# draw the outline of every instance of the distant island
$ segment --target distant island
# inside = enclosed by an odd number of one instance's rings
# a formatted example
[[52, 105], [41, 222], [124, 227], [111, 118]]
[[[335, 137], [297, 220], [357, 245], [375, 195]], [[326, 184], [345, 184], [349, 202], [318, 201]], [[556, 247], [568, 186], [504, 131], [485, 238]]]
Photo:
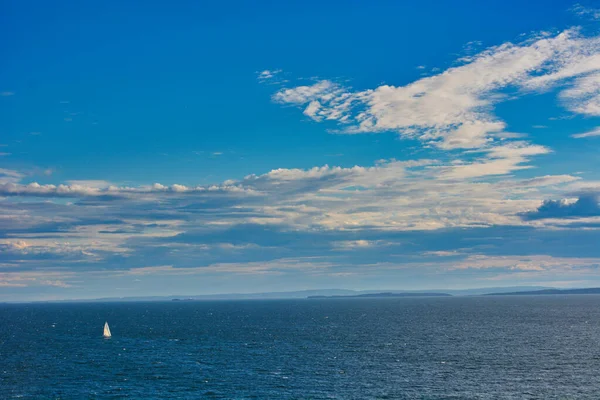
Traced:
[[463, 289], [414, 290], [360, 290], [338, 289], [317, 289], [281, 292], [234, 293], [194, 295], [148, 296], [110, 298], [71, 299], [46, 301], [35, 301], [30, 303], [63, 302], [139, 302], [170, 301], [180, 302], [201, 301], [232, 300], [256, 300], [342, 298], [386, 298], [453, 297], [490, 296], [552, 295], [600, 294], [600, 288], [561, 289], [539, 286], [514, 286], [510, 287], [498, 287]]
[[484, 294], [487, 296], [494, 296], [527, 295], [565, 295], [588, 294], [600, 294], [600, 288], [585, 288], [581, 289], [547, 289], [531, 291], [510, 292], [498, 293], [494, 293]]
[[429, 292], [385, 292], [381, 293], [371, 293], [351, 295], [318, 295], [308, 296], [307, 298], [311, 299], [326, 298], [377, 298], [400, 297], [452, 297], [452, 295], [447, 293]]

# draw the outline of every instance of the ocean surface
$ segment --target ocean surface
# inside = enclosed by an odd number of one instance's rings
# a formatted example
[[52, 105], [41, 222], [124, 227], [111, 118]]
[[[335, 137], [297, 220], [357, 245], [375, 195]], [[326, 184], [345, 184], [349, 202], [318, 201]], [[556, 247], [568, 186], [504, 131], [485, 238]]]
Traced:
[[[249, 301], [41, 304], [0, 305], [0, 398], [53, 399], [163, 399], [168, 398], [205, 399], [531, 399], [600, 398], [600, 295], [572, 295], [568, 296], [528, 296], [441, 298], [328, 299]], [[104, 321], [109, 322], [113, 338], [102, 339]]]

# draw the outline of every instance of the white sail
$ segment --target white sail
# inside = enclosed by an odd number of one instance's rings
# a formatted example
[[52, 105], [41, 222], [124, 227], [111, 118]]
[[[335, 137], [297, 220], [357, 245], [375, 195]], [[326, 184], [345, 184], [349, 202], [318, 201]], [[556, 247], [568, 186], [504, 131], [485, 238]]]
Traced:
[[103, 335], [106, 339], [107, 338], [111, 337], [111, 333], [107, 322], [105, 322]]

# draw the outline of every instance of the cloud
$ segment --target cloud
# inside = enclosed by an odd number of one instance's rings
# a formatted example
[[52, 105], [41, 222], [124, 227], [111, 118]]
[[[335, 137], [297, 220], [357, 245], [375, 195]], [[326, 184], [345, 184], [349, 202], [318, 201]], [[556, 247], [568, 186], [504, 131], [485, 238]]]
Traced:
[[7, 176], [5, 177], [10, 177], [19, 179], [25, 176], [21, 173], [15, 170], [12, 170], [0, 168], [0, 175]]
[[9, 287], [18, 288], [42, 286], [48, 286], [66, 288], [72, 287], [68, 280], [75, 276], [75, 273], [62, 271], [30, 271], [4, 272], [0, 271], [0, 287]]
[[586, 7], [580, 4], [575, 4], [571, 9], [572, 12], [581, 17], [585, 17], [594, 20], [600, 20], [600, 9], [590, 8], [591, 7]]
[[522, 180], [515, 182], [507, 182], [508, 185], [515, 184], [521, 187], [527, 188], [542, 187], [561, 185], [561, 184], [574, 182], [579, 180], [582, 178], [569, 175], [547, 175], [543, 176]]
[[532, 168], [530, 165], [525, 165], [531, 157], [539, 155], [547, 154], [551, 151], [543, 146], [535, 145], [531, 145], [525, 142], [514, 142], [509, 144], [489, 148], [485, 151], [487, 157], [473, 162], [463, 163], [456, 163], [449, 167], [444, 168], [442, 174], [449, 178], [472, 178], [489, 176], [494, 175], [505, 175], [514, 171]]
[[298, 104], [300, 105], [320, 99], [334, 101], [336, 96], [345, 94], [344, 89], [340, 86], [328, 80], [324, 80], [309, 86], [299, 86], [292, 89], [285, 89], [278, 92], [273, 96], [273, 100], [280, 103], [285, 103]]
[[171, 265], [134, 268], [120, 272], [119, 274], [138, 276], [145, 275], [192, 275], [222, 273], [247, 274], [277, 274], [286, 271], [306, 271], [318, 269], [326, 269], [332, 266], [332, 263], [320, 262], [309, 259], [301, 259], [294, 258], [290, 259], [279, 259], [262, 262], [222, 263], [211, 264], [207, 266], [176, 268]]
[[368, 240], [360, 239], [358, 240], [354, 240], [338, 241], [333, 243], [333, 247], [343, 250], [355, 250], [366, 249], [376, 247], [382, 247], [390, 243], [380, 240]]
[[5, 97], [11, 96], [15, 95], [15, 93], [10, 91], [2, 91], [4, 92], [0, 92], [0, 96]]
[[25, 174], [15, 170], [6, 169], [4, 168], [0, 168], [0, 188], [3, 185], [9, 184], [13, 184], [20, 181], [21, 179], [25, 177]]
[[595, 129], [587, 132], [576, 134], [571, 135], [572, 138], [577, 138], [577, 139], [581, 138], [585, 138], [594, 137], [600, 136], [600, 128], [597, 128]]
[[43, 286], [51, 286], [55, 287], [68, 288], [72, 287], [72, 285], [60, 280], [43, 280], [39, 283]]
[[[551, 90], [568, 110], [585, 115], [595, 115], [598, 66], [596, 38], [583, 37], [576, 29], [553, 35], [541, 35], [518, 44], [507, 43], [464, 58], [454, 67], [403, 86], [384, 85], [360, 91], [329, 79], [277, 90], [272, 101], [301, 109], [307, 119], [337, 123], [340, 133], [355, 134], [390, 131], [432, 150], [427, 158], [381, 160], [363, 165], [321, 165], [305, 168], [275, 168], [209, 185], [152, 183], [130, 186], [99, 180], [71, 180], [42, 184], [25, 180], [31, 174], [0, 168], [0, 273], [13, 273], [0, 281], [0, 286], [23, 287], [33, 285], [61, 287], [96, 276], [127, 279], [144, 275], [144, 281], [183, 276], [179, 282], [212, 282], [213, 277], [242, 275], [246, 283], [253, 275], [266, 280], [278, 275], [385, 278], [381, 281], [432, 274], [443, 279], [452, 276], [480, 276], [484, 278], [558, 276], [562, 274], [594, 273], [600, 235], [597, 198], [587, 194], [600, 185], [567, 173], [551, 175], [535, 172], [535, 160], [553, 153], [551, 148], [530, 142], [525, 135], [507, 131], [508, 124], [494, 114], [494, 107], [502, 101]], [[278, 81], [279, 70], [258, 72], [258, 80]], [[573, 197], [559, 202], [543, 199]]]
[[90, 241], [84, 235], [90, 234], [92, 230], [80, 228], [79, 233], [75, 233], [64, 235], [48, 235], [44, 238], [31, 238], [14, 240], [12, 239], [0, 239], [0, 249], [4, 254], [4, 261], [11, 261], [19, 260], [22, 262], [33, 261], [38, 263], [40, 259], [57, 258], [64, 260], [71, 259], [84, 260], [88, 262], [93, 262], [101, 259], [100, 255], [95, 253], [106, 252], [126, 252], [127, 249], [118, 247], [118, 244], [110, 241], [108, 237], [102, 238], [95, 238]]
[[9, 196], [32, 196], [65, 197], [96, 196], [109, 195], [110, 189], [102, 190], [98, 188], [80, 185], [64, 185], [66, 184], [55, 185], [49, 184], [45, 185], [41, 185], [36, 182], [32, 182], [34, 183], [26, 184], [8, 183], [0, 184], [0, 195]]
[[[233, 185], [225, 185], [221, 186], [217, 185], [191, 187], [178, 184], [167, 186], [157, 183], [150, 186], [136, 187], [131, 187], [105, 186], [107, 182], [103, 181], [72, 181], [71, 185], [61, 184], [57, 185], [51, 184], [41, 185], [36, 182], [28, 184], [21, 184], [10, 182], [4, 183], [0, 183], [0, 195], [9, 196], [61, 197], [96, 197], [113, 198], [139, 196], [146, 194], [177, 193], [231, 193], [240, 191], [249, 193], [252, 190]], [[10, 178], [19, 179], [23, 176], [18, 174], [16, 175], [6, 175]], [[0, 169], [0, 179], [3, 170]]]
[[[137, 218], [154, 222], [163, 220], [180, 221], [190, 227], [178, 226], [177, 231], [195, 226], [230, 226], [240, 224], [279, 225], [301, 229], [323, 228], [328, 229], [361, 229], [366, 227], [397, 230], [428, 230], [452, 227], [524, 223], [518, 214], [536, 208], [542, 198], [540, 190], [556, 189], [581, 179], [570, 175], [547, 175], [519, 180], [509, 176], [512, 172], [532, 167], [528, 163], [531, 157], [547, 153], [549, 149], [521, 142], [513, 142], [470, 154], [470, 159], [446, 161], [428, 159], [406, 160], [382, 160], [372, 166], [341, 167], [328, 165], [306, 169], [276, 169], [260, 175], [250, 175], [238, 181], [230, 180], [217, 185], [197, 186], [155, 184], [135, 187], [116, 186], [104, 181], [71, 181], [67, 184], [50, 185], [9, 183], [0, 184], [0, 195], [17, 198], [13, 201], [0, 203], [0, 212], [4, 211], [5, 226], [34, 226], [54, 221], [72, 221], [73, 228], [92, 218], [120, 221]], [[19, 198], [45, 198], [45, 203], [20, 202]], [[103, 231], [122, 231], [125, 226], [117, 226]], [[63, 204], [65, 197], [74, 203]], [[485, 182], [493, 176], [496, 182]], [[60, 222], [67, 227], [72, 223]]]
[[[159, 201], [128, 198], [106, 201], [90, 201], [87, 197], [68, 206], [62, 201], [0, 201], [0, 215], [16, 217], [12, 223], [1, 222], [0, 253], [0, 273], [12, 271], [12, 279], [27, 273], [53, 272], [54, 276], [38, 276], [37, 280], [0, 280], [0, 285], [10, 283], [15, 289], [41, 286], [43, 281], [61, 281], [74, 287], [89, 288], [105, 277], [111, 285], [120, 278], [146, 276], [161, 284], [170, 279], [196, 293], [242, 276], [242, 285], [253, 277], [285, 279], [286, 284], [315, 284], [331, 286], [345, 285], [338, 280], [325, 280], [329, 277], [357, 277], [356, 287], [370, 283], [378, 289], [388, 282], [398, 288], [409, 288], [413, 283], [403, 278], [433, 276], [448, 284], [466, 277], [459, 272], [467, 269], [471, 285], [477, 284], [475, 279], [489, 279], [521, 273], [542, 274], [563, 280], [575, 274], [575, 270], [558, 266], [540, 271], [515, 267], [514, 260], [526, 261], [532, 255], [546, 254], [555, 258], [600, 257], [600, 249], [595, 245], [600, 239], [600, 230], [573, 230], [566, 234], [562, 231], [538, 229], [527, 223], [516, 226], [520, 219], [506, 218], [518, 210], [531, 209], [536, 201], [511, 200], [512, 194], [539, 197], [538, 186], [525, 193], [519, 179], [502, 180], [502, 186], [479, 182], [472, 187], [446, 181], [443, 186], [411, 185], [398, 195], [388, 187], [381, 187], [382, 192], [367, 193], [375, 189], [351, 191], [348, 197], [340, 197], [345, 190], [326, 188], [323, 198], [311, 191], [281, 196], [263, 182], [270, 195], [241, 202], [213, 201], [168, 191]], [[535, 184], [555, 184], [571, 180], [566, 177], [540, 177]], [[492, 267], [490, 258], [514, 256], [502, 266]], [[252, 225], [253, 219], [278, 221]]]
[[581, 36], [575, 28], [553, 36], [542, 35], [517, 45], [508, 43], [488, 49], [478, 54], [463, 59], [464, 64], [433, 76], [420, 79], [405, 86], [383, 85], [373, 89], [356, 91], [329, 80], [322, 80], [313, 84], [282, 89], [273, 96], [275, 102], [303, 107], [304, 114], [316, 121], [333, 120], [344, 126], [341, 133], [396, 132], [402, 137], [416, 139], [445, 150], [485, 148], [491, 146], [495, 136], [502, 134], [507, 125], [492, 113], [494, 105], [506, 99], [504, 91], [511, 88], [520, 89], [522, 94], [532, 91], [545, 90], [560, 83], [568, 86], [559, 96], [571, 111], [588, 115], [598, 115], [599, 103], [600, 40], [596, 37], [589, 38]]
[[[588, 116], [600, 116], [600, 73], [594, 73], [589, 75], [576, 79], [571, 86], [571, 87], [561, 92], [560, 96], [567, 108], [576, 113]], [[600, 56], [597, 56], [593, 62], [597, 65], [600, 64]]]
[[600, 208], [599, 199], [597, 194], [586, 194], [580, 196], [576, 201], [570, 201], [565, 199], [561, 200], [545, 200], [541, 206], [536, 210], [522, 214], [524, 219], [529, 220], [552, 218], [576, 218], [600, 216]]
[[444, 257], [455, 257], [460, 255], [463, 254], [457, 251], [428, 251], [423, 253], [423, 255], [427, 256]]
[[275, 69], [277, 70], [264, 70], [260, 72], [258, 72], [258, 80], [262, 82], [267, 81], [273, 79], [277, 75], [279, 74], [283, 71], [279, 69]]
[[114, 187], [115, 185], [107, 181], [103, 180], [68, 180], [67, 183], [72, 186], [83, 187], [88, 187], [92, 189], [106, 189], [110, 187]]
[[474, 255], [471, 255], [456, 263], [451, 269], [503, 269], [511, 271], [532, 271], [536, 272], [561, 270], [563, 272], [576, 268], [587, 267], [596, 268], [600, 267], [600, 258], [553, 257], [546, 255], [514, 256], [515, 255], [500, 256]]

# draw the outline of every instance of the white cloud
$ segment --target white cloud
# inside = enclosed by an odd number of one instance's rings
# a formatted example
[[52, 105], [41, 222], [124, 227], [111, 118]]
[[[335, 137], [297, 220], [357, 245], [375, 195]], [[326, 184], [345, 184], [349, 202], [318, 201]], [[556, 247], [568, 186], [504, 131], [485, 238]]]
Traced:
[[548, 175], [544, 176], [533, 178], [512, 182], [505, 182], [506, 185], [518, 186], [528, 188], [540, 187], [551, 186], [559, 185], [576, 181], [580, 180], [582, 178], [569, 175]]
[[577, 15], [583, 17], [589, 18], [593, 20], [600, 20], [600, 9], [586, 7], [580, 4], [576, 4], [570, 9]]
[[264, 70], [258, 73], [258, 77], [259, 81], [266, 81], [272, 79], [277, 75], [282, 72], [282, 71], [278, 69], [276, 70]]
[[543, 254], [523, 255], [497, 255], [475, 254], [466, 255], [449, 251], [431, 251], [424, 255], [439, 256], [438, 260], [432, 261], [400, 263], [380, 263], [376, 264], [379, 270], [410, 269], [428, 269], [440, 273], [447, 272], [451, 273], [458, 270], [478, 270], [486, 274], [484, 280], [500, 280], [508, 278], [512, 280], [521, 279], [521, 284], [525, 284], [530, 279], [546, 279], [550, 281], [556, 280], [560, 277], [588, 277], [597, 275], [597, 270], [600, 266], [600, 258], [594, 257], [557, 257]]
[[600, 258], [553, 257], [546, 255], [514, 256], [513, 255], [505, 256], [471, 255], [465, 259], [456, 263], [451, 269], [483, 269], [498, 268], [516, 271], [541, 271], [562, 270], [563, 272], [577, 268], [586, 267], [600, 267]]
[[0, 175], [13, 178], [20, 178], [24, 177], [24, 174], [14, 170], [4, 169], [5, 168], [0, 168]]
[[340, 86], [330, 81], [324, 80], [313, 85], [307, 86], [299, 86], [292, 89], [285, 89], [278, 92], [272, 98], [277, 102], [283, 103], [302, 104], [321, 98], [332, 100], [338, 95], [344, 93]]
[[135, 276], [146, 275], [188, 275], [209, 274], [224, 273], [228, 274], [232, 273], [239, 274], [279, 274], [286, 271], [306, 271], [323, 269], [327, 269], [333, 266], [332, 263], [312, 260], [311, 258], [286, 258], [260, 262], [221, 263], [217, 263], [201, 267], [175, 267], [171, 265], [142, 267], [117, 272], [118, 275], [131, 275]]
[[364, 249], [384, 246], [390, 243], [379, 240], [374, 241], [370, 240], [359, 239], [361, 240], [339, 241], [333, 243], [334, 248], [337, 248], [343, 250], [349, 250]]
[[582, 133], [576, 134], [571, 135], [571, 137], [576, 138], [582, 138], [595, 137], [600, 136], [600, 128], [597, 128], [590, 131]]
[[0, 92], [0, 96], [5, 97], [12, 96], [16, 93], [9, 91], [2, 91], [4, 92]]
[[107, 181], [103, 180], [68, 180], [67, 182], [69, 185], [81, 187], [81, 186], [85, 186], [94, 189], [106, 189], [112, 186], [114, 186], [113, 184]]
[[[153, 213], [169, 213], [171, 220], [187, 221], [193, 226], [225, 226], [243, 223], [283, 225], [303, 229], [318, 226], [329, 229], [351, 229], [368, 226], [396, 230], [427, 230], [459, 226], [481, 226], [511, 224], [524, 224], [518, 214], [537, 208], [549, 190], [564, 190], [564, 186], [581, 179], [570, 175], [548, 175], [519, 180], [509, 176], [512, 172], [529, 167], [529, 158], [549, 151], [544, 147], [517, 142], [478, 151], [482, 156], [468, 161], [442, 161], [426, 159], [401, 161], [388, 159], [370, 167], [355, 166], [349, 168], [325, 166], [308, 169], [276, 169], [261, 175], [250, 175], [239, 181], [227, 181], [220, 185], [194, 187], [175, 184], [168, 186], [157, 183], [151, 186], [129, 187], [106, 186], [107, 182], [92, 181], [92, 186], [76, 185], [0, 184], [0, 195], [43, 197], [52, 202], [54, 198], [66, 197], [74, 199], [76, 207], [62, 206], [60, 217], [67, 221], [78, 215], [95, 215], [101, 210], [103, 218], [109, 218], [111, 213], [136, 215], [138, 207], [147, 214], [143, 219], [152, 218]], [[35, 209], [25, 217], [8, 211], [5, 216], [14, 216], [3, 223], [21, 226], [38, 223]], [[201, 213], [186, 211], [189, 201], [206, 209]], [[55, 218], [59, 216], [55, 211], [43, 218]], [[494, 182], [484, 182], [491, 177], [496, 177]], [[186, 231], [182, 225], [177, 231]], [[95, 204], [101, 200], [101, 208]], [[131, 237], [136, 234], [124, 234]]]
[[[591, 116], [600, 116], [600, 73], [595, 73], [576, 79], [570, 88], [561, 92], [560, 97], [565, 103], [568, 109], [576, 113]], [[596, 69], [600, 69], [600, 56], [595, 59]]]
[[547, 154], [551, 151], [543, 146], [535, 145], [531, 145], [525, 142], [513, 142], [509, 144], [493, 147], [486, 150], [487, 158], [466, 163], [456, 163], [451, 166], [443, 167], [442, 172], [442, 176], [455, 179], [483, 177], [497, 175], [505, 175], [514, 171], [532, 168], [532, 166], [526, 164], [532, 156]]
[[272, 96], [276, 102], [304, 106], [304, 114], [317, 121], [333, 120], [346, 125], [342, 132], [351, 133], [395, 131], [405, 138], [415, 138], [443, 149], [463, 149], [487, 147], [505, 128], [505, 123], [492, 114], [492, 109], [495, 104], [505, 99], [501, 91], [512, 86], [526, 91], [547, 89], [561, 83], [572, 85], [559, 95], [571, 111], [596, 116], [600, 111], [600, 102], [597, 97], [600, 89], [596, 72], [600, 70], [600, 39], [582, 37], [575, 28], [550, 37], [542, 35], [519, 45], [507, 43], [487, 50], [466, 59], [467, 63], [400, 87], [385, 85], [369, 90], [355, 91], [328, 80], [322, 80], [312, 85], [283, 89]]
[[189, 187], [184, 185], [176, 184], [167, 186], [156, 183], [151, 186], [132, 187], [104, 186], [109, 182], [101, 181], [71, 181], [74, 182], [86, 182], [89, 184], [84, 184], [74, 183], [69, 185], [61, 184], [57, 185], [51, 184], [40, 185], [39, 183], [35, 182], [28, 184], [21, 184], [12, 182], [19, 179], [23, 176], [19, 174], [11, 176], [7, 176], [13, 179], [3, 184], [1, 180], [2, 169], [0, 170], [0, 195], [27, 196], [56, 197], [134, 197], [146, 194], [155, 194], [172, 192], [177, 193], [229, 193], [244, 192], [251, 195], [251, 189], [247, 189], [234, 185], [222, 185], [200, 186]]
[[116, 242], [117, 237], [111, 238], [108, 236], [101, 238], [95, 237], [92, 241], [88, 235], [93, 235], [93, 229], [79, 228], [78, 231], [67, 234], [47, 234], [48, 238], [19, 239], [15, 240], [11, 239], [0, 239], [0, 249], [5, 252], [9, 252], [21, 255], [62, 255], [68, 257], [84, 258], [91, 262], [100, 258], [95, 254], [96, 251], [125, 252], [128, 250], [121, 247]]
[[18, 171], [2, 168], [0, 168], [0, 187], [2, 187], [2, 185], [11, 184], [18, 182], [25, 176], [24, 174]]
[[43, 286], [49, 286], [65, 288], [69, 288], [73, 286], [74, 285], [69, 284], [64, 281], [60, 280], [43, 280], [39, 283]]
[[423, 255], [427, 256], [444, 257], [455, 257], [461, 255], [462, 253], [458, 251], [428, 251], [423, 253]]
[[18, 287], [41, 286], [50, 286], [66, 288], [73, 286], [67, 282], [76, 274], [74, 272], [62, 271], [19, 271], [17, 272], [0, 272], [0, 287]]

